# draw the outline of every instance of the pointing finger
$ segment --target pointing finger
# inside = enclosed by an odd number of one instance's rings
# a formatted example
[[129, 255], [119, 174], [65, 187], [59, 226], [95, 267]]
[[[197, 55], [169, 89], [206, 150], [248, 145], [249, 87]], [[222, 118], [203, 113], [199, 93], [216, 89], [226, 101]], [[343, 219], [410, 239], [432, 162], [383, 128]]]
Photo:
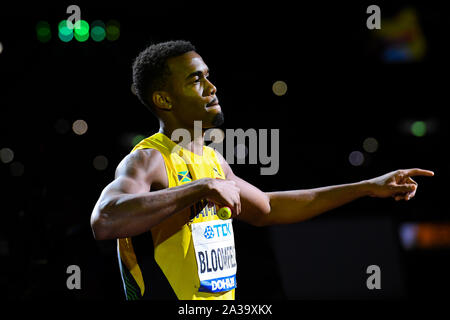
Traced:
[[434, 172], [433, 171], [416, 168], [412, 169], [402, 170], [406, 175], [411, 176], [434, 176]]

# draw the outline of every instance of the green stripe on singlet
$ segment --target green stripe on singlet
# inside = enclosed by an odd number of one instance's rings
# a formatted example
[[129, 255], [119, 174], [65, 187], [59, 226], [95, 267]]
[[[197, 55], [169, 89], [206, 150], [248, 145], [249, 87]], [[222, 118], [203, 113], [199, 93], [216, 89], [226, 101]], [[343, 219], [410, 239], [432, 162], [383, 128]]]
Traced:
[[122, 262], [122, 273], [125, 284], [126, 290], [126, 296], [127, 300], [137, 300], [141, 299], [141, 296], [140, 289], [134, 279], [129, 272], [125, 265]]

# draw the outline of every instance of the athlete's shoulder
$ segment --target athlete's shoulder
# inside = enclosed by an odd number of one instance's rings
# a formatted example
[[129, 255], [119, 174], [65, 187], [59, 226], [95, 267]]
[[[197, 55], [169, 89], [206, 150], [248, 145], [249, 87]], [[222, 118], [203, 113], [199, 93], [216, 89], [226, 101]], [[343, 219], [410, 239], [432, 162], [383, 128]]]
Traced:
[[164, 171], [164, 160], [160, 152], [156, 149], [150, 148], [144, 149], [138, 149], [133, 151], [129, 154], [123, 158], [123, 159], [119, 164], [116, 171], [116, 176], [121, 174], [130, 175], [134, 175], [135, 171], [140, 171], [149, 174], [154, 174], [160, 171]]
[[138, 149], [131, 152], [126, 158], [128, 157], [130, 162], [138, 165], [144, 168], [150, 168], [158, 164], [164, 163], [162, 154], [161, 153], [158, 149], [152, 148], [146, 148], [144, 149]]

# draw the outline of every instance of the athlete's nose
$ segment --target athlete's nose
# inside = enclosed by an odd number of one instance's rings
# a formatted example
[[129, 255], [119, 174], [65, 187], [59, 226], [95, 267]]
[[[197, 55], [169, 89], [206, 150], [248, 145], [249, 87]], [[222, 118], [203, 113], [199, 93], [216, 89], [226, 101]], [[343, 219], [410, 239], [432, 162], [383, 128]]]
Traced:
[[212, 96], [216, 94], [217, 90], [217, 89], [212, 83], [209, 79], [206, 79], [206, 80], [208, 84], [208, 89], [206, 93], [208, 94], [206, 95]]

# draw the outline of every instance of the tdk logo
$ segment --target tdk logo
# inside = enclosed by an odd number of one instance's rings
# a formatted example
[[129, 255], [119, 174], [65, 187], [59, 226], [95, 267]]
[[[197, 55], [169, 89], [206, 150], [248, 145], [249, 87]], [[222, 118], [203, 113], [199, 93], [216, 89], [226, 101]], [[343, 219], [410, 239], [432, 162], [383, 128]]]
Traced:
[[210, 239], [214, 237], [214, 232], [211, 226], [208, 226], [205, 228], [204, 235], [206, 239]]
[[[219, 237], [218, 238], [230, 236], [232, 235], [230, 224], [226, 223], [222, 224], [219, 224], [211, 226], [208, 226], [205, 228], [204, 235], [206, 239], [211, 239], [215, 236]], [[216, 228], [215, 233], [213, 229], [213, 228]]]

